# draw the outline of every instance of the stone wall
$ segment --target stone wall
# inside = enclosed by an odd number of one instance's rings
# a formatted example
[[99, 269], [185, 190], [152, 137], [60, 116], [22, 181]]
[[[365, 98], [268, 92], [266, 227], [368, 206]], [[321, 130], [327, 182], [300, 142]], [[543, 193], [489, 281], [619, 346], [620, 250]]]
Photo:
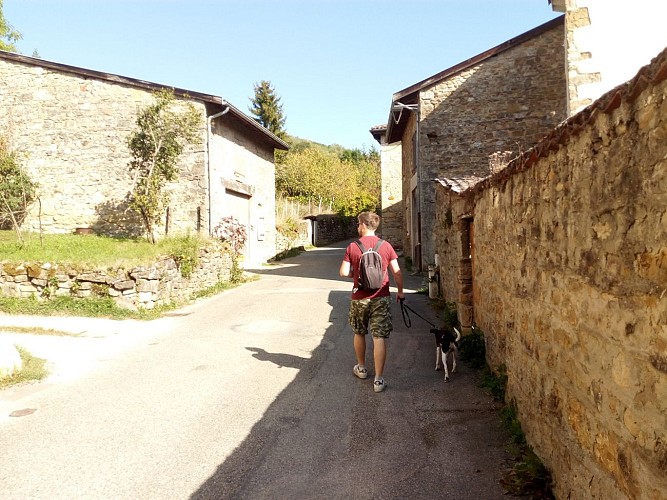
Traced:
[[[134, 129], [137, 110], [155, 102], [149, 90], [54, 70], [0, 58], [0, 128], [8, 137], [11, 147], [18, 152], [29, 174], [39, 184], [38, 191], [41, 203], [34, 203], [23, 228], [54, 233], [72, 232], [76, 227], [93, 228], [99, 233], [124, 236], [136, 236], [144, 231], [136, 215], [128, 210], [127, 195], [133, 182], [127, 165], [131, 157], [125, 140]], [[179, 181], [166, 186], [172, 197], [169, 218], [170, 230], [184, 232], [197, 230], [198, 215], [207, 204], [204, 150], [205, 132], [205, 107], [202, 103], [193, 102], [202, 115], [200, 144], [187, 149], [181, 157]], [[157, 231], [162, 234], [167, 230], [167, 218]]]
[[313, 244], [316, 246], [321, 246], [355, 237], [357, 236], [357, 221], [356, 217], [346, 217], [335, 214], [322, 214], [314, 217], [313, 222]]
[[[423, 263], [433, 263], [435, 250], [435, 190], [431, 180], [443, 177], [484, 176], [489, 173], [489, 155], [498, 151], [511, 151], [517, 154], [530, 148], [566, 117], [566, 87], [563, 51], [563, 21], [553, 23], [553, 27], [457, 73], [420, 92], [421, 121], [419, 126], [421, 207], [422, 253]], [[406, 132], [403, 143], [411, 137]], [[411, 180], [404, 173], [404, 182]]]
[[472, 239], [474, 320], [485, 333], [488, 363], [493, 367], [504, 364], [508, 375], [507, 398], [516, 403], [526, 438], [553, 474], [557, 498], [667, 499], [667, 190], [667, 51], [628, 84], [610, 92], [559, 127], [510, 167], [460, 194], [442, 188], [439, 220], [451, 223], [438, 237], [441, 260], [448, 251], [456, 254], [446, 261], [447, 287], [452, 285], [454, 261], [461, 256], [466, 227], [461, 217], [472, 206], [470, 235]]
[[231, 255], [218, 244], [212, 242], [210, 246], [199, 248], [199, 263], [189, 276], [184, 278], [177, 262], [172, 257], [166, 257], [149, 266], [134, 267], [130, 269], [120, 268], [101, 270], [81, 270], [69, 265], [44, 263], [31, 263], [27, 262], [18, 264], [0, 263], [0, 296], [27, 298], [31, 296], [38, 298], [45, 298], [55, 296], [68, 296], [80, 298], [97, 297], [112, 297], [120, 305], [125, 307], [151, 309], [157, 305], [161, 305], [188, 300], [197, 292], [211, 287], [220, 282], [230, 281], [232, 262]]
[[404, 207], [402, 189], [401, 143], [387, 144], [383, 143], [380, 148], [381, 160], [381, 213], [381, 225], [378, 233], [386, 240], [390, 242], [395, 249], [399, 250], [403, 249], [403, 233]]
[[288, 235], [278, 232], [276, 240], [276, 256], [293, 248], [308, 247], [313, 244], [313, 236], [312, 238], [313, 227], [312, 229], [313, 221], [307, 219], [298, 221], [298, 226], [296, 234]]

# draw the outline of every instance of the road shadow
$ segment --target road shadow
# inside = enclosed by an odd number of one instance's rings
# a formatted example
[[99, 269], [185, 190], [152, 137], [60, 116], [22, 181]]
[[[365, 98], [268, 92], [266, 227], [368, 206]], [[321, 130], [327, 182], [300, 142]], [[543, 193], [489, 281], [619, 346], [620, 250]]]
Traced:
[[[332, 290], [328, 295], [330, 325], [309, 358], [247, 346], [257, 360], [299, 370], [291, 383], [278, 395], [246, 437], [191, 496], [193, 500], [264, 498], [359, 499], [450, 498], [459, 500], [502, 498], [502, 490], [498, 484], [506, 439], [502, 431], [496, 407], [478, 387], [478, 373], [461, 363], [451, 382], [445, 385], [442, 372], [434, 372], [434, 340], [427, 323], [415, 318], [410, 329], [403, 323], [398, 305], [393, 306], [394, 330], [390, 339], [388, 363], [391, 367], [388, 390], [377, 395], [372, 390], [372, 347], [369, 339], [367, 361], [371, 377], [367, 380], [358, 380], [351, 374], [354, 361], [351, 331], [347, 322], [350, 291]], [[268, 270], [267, 274], [314, 277], [310, 257], [307, 252], [288, 262], [289, 266]], [[411, 293], [407, 299], [418, 313], [433, 322], [439, 321], [425, 296]], [[416, 289], [424, 278], [410, 275], [406, 284]], [[345, 243], [324, 250], [342, 255]], [[331, 280], [331, 268], [315, 275]]]

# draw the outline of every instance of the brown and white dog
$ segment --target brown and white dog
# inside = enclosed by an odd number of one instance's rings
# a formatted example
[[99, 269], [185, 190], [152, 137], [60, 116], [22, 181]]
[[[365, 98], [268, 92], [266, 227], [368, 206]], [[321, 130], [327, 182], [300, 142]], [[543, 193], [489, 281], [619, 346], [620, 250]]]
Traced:
[[447, 364], [448, 358], [451, 352], [452, 358], [452, 373], [456, 372], [456, 360], [458, 351], [457, 347], [461, 337], [461, 333], [455, 328], [453, 328], [453, 332], [443, 329], [433, 328], [429, 331], [434, 334], [436, 341], [436, 361], [435, 370], [437, 371], [444, 368], [445, 376], [445, 382], [449, 382], [449, 372]]

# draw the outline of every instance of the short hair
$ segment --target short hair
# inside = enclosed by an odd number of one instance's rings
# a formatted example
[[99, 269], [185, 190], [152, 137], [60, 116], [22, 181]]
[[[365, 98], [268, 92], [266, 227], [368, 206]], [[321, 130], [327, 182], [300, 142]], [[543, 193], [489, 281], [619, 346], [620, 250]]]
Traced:
[[380, 216], [373, 212], [369, 211], [365, 211], [358, 215], [358, 222], [363, 224], [371, 230], [374, 231], [378, 228], [381, 219]]

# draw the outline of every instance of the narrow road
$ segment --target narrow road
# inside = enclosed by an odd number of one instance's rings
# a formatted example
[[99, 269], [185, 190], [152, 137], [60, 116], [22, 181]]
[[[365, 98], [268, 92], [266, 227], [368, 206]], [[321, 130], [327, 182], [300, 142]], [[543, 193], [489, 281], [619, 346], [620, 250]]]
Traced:
[[[427, 323], [413, 316], [411, 329], [405, 328], [397, 305], [385, 376], [389, 386], [384, 393], [373, 393], [372, 378], [362, 381], [352, 375], [354, 357], [347, 313], [351, 283], [336, 276], [344, 250], [344, 242], [310, 251], [259, 271], [261, 279], [182, 309], [165, 318], [148, 323], [74, 319], [20, 318], [22, 322], [78, 330], [78, 338], [14, 335], [38, 356], [41, 345], [55, 362], [55, 375], [45, 382], [0, 391], [0, 492], [2, 499], [422, 499], [503, 499], [499, 479], [507, 458], [497, 409], [489, 397], [477, 387], [477, 374], [463, 363], [447, 385], [441, 372], [434, 372], [434, 342]], [[424, 316], [438, 322], [424, 295], [414, 293], [422, 284], [422, 277], [406, 275], [407, 304]], [[18, 319], [0, 315], [0, 330]], [[372, 374], [372, 351], [369, 347], [369, 370]]]

